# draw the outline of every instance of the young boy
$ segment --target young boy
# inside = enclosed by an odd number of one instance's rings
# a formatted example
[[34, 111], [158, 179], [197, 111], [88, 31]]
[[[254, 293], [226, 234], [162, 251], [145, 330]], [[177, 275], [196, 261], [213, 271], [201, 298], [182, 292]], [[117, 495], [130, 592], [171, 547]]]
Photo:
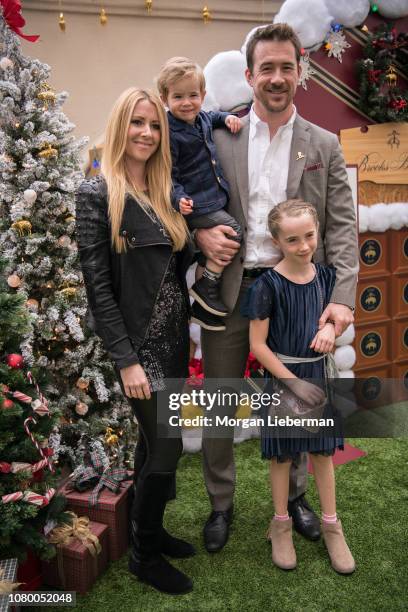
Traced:
[[[168, 60], [162, 68], [157, 78], [157, 84], [161, 98], [167, 107], [170, 132], [170, 145], [172, 157], [172, 178], [173, 182], [172, 203], [175, 209], [185, 216], [190, 229], [208, 228], [220, 225], [232, 226], [237, 235], [232, 238], [240, 242], [242, 238], [241, 228], [235, 219], [226, 212], [229, 196], [229, 188], [222, 171], [217, 155], [212, 132], [213, 128], [226, 127], [234, 134], [241, 129], [241, 120], [235, 116], [224, 112], [206, 112], [201, 109], [205, 94], [205, 79], [202, 69], [189, 59], [182, 57], [175, 57]], [[208, 330], [219, 331], [224, 330], [225, 326], [220, 318], [227, 316], [228, 310], [220, 296], [220, 284], [223, 268], [211, 259], [206, 260], [201, 254], [200, 265], [206, 265], [203, 274], [190, 289], [190, 293], [195, 299], [192, 320]]]

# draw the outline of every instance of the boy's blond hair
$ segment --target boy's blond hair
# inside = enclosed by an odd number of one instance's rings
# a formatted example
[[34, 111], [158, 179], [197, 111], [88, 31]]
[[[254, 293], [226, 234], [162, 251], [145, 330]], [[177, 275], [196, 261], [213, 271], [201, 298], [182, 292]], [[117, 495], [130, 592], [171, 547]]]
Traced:
[[182, 78], [188, 76], [196, 76], [198, 80], [199, 86], [201, 92], [205, 92], [205, 78], [202, 68], [196, 63], [185, 57], [172, 57], [163, 65], [157, 77], [157, 88], [163, 100], [167, 99], [170, 85]]

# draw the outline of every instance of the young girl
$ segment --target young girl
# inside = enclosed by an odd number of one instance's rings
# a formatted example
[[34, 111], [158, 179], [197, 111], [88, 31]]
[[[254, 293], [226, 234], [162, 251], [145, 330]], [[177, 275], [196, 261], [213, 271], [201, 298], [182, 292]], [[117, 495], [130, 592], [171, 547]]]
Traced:
[[[325, 354], [332, 351], [335, 338], [334, 326], [330, 322], [318, 331], [318, 319], [329, 302], [335, 279], [335, 269], [311, 262], [317, 247], [318, 223], [316, 210], [312, 205], [299, 200], [288, 200], [277, 205], [269, 214], [268, 223], [274, 244], [281, 250], [283, 258], [276, 266], [263, 274], [250, 288], [244, 314], [250, 318], [250, 343], [252, 352], [265, 368], [266, 376], [281, 379], [280, 389], [288, 389], [282, 395], [282, 404], [289, 393], [310, 406], [323, 406], [327, 397], [321, 387], [302, 379], [318, 379], [324, 383], [325, 375]], [[270, 476], [275, 515], [270, 524], [267, 536], [272, 542], [272, 561], [281, 569], [295, 569], [296, 555], [292, 540], [292, 520], [288, 514], [289, 471], [292, 462], [298, 461], [301, 452], [309, 451], [322, 510], [322, 532], [333, 568], [339, 573], [348, 574], [354, 571], [355, 563], [344, 537], [341, 524], [336, 515], [335, 482], [332, 456], [336, 448], [343, 448], [343, 439], [331, 431], [320, 430], [312, 436], [306, 429], [304, 437], [280, 437], [264, 424], [262, 432], [262, 456], [270, 460]], [[330, 404], [325, 405], [323, 417], [330, 415]], [[278, 407], [275, 412], [284, 414], [285, 406]]]

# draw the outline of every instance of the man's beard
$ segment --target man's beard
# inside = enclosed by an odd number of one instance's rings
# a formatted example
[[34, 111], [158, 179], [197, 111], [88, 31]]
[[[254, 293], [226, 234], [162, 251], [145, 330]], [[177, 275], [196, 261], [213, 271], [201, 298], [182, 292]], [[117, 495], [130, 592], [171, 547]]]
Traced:
[[[267, 109], [273, 112], [281, 112], [285, 110], [290, 106], [292, 100], [290, 98], [288, 90], [267, 90], [263, 92], [263, 103]], [[283, 98], [281, 102], [275, 101], [270, 99], [269, 95], [270, 93], [275, 94], [282, 94]]]

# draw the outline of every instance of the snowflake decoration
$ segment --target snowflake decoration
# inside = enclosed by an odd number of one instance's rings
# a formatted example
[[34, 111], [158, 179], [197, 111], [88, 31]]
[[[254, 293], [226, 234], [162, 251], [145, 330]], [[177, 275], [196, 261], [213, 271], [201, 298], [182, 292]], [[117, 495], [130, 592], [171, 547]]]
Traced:
[[306, 52], [300, 59], [301, 73], [299, 80], [299, 84], [307, 91], [307, 82], [316, 71], [312, 67], [310, 63], [309, 55], [310, 54]]
[[344, 34], [342, 30], [338, 31], [330, 31], [326, 37], [325, 47], [328, 52], [328, 57], [335, 57], [341, 63], [343, 54], [347, 48], [352, 46], [347, 42]]

